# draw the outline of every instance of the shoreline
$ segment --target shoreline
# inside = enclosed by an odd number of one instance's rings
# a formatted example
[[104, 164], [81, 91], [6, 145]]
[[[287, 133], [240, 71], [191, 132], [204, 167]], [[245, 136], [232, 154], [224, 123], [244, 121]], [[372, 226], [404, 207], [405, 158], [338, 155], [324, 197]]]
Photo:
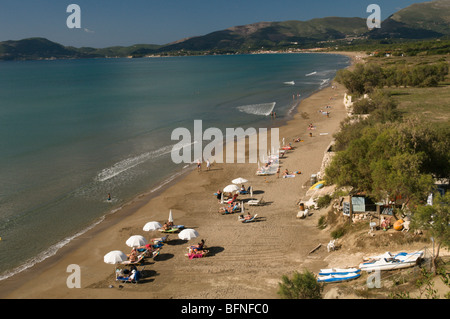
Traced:
[[[211, 171], [198, 173], [189, 169], [153, 192], [142, 193], [121, 208], [119, 212], [107, 215], [103, 221], [60, 249], [55, 255], [25, 271], [0, 282], [0, 297], [7, 298], [86, 298], [103, 298], [106, 292], [109, 298], [121, 298], [125, 297], [116, 289], [110, 289], [100, 284], [111, 279], [98, 280], [111, 274], [111, 266], [103, 263], [102, 255], [117, 248], [129, 252], [122, 239], [140, 230], [145, 222], [152, 220], [163, 221], [168, 217], [169, 208], [173, 207], [175, 223], [188, 225], [200, 229], [204, 228], [201, 219], [192, 212], [186, 211], [182, 205], [187, 204], [194, 208], [197, 202], [202, 202], [198, 206], [210, 216], [219, 218], [209, 226], [218, 228], [221, 219], [229, 220], [231, 216], [218, 216], [212, 213], [218, 207], [215, 199], [210, 195], [218, 188], [223, 187], [226, 179], [224, 175], [234, 176], [235, 172], [245, 173], [255, 179], [254, 173], [257, 169], [249, 164], [236, 164], [232, 167], [222, 164], [214, 164]], [[330, 85], [316, 91], [298, 103], [289, 119], [281, 121], [280, 138], [289, 136], [288, 142], [293, 137], [303, 135], [306, 142], [306, 126], [299, 128], [295, 127], [298, 122], [308, 122], [312, 119], [303, 119], [301, 107], [313, 103], [321, 103], [322, 108], [327, 101], [323, 98], [331, 93], [337, 93], [330, 87], [332, 80]], [[69, 262], [81, 265], [82, 273], [86, 269], [96, 274], [87, 276], [88, 285], [82, 284], [82, 289], [68, 289], [65, 284], [68, 274], [65, 270]], [[186, 244], [180, 245], [165, 245], [161, 253], [169, 256], [145, 268], [152, 268], [157, 265], [180, 260], [178, 254], [164, 254], [169, 250], [184, 251]], [[211, 262], [222, 253], [218, 252], [214, 257], [192, 261], [181, 258], [188, 268], [195, 263], [198, 267]], [[130, 297], [145, 297], [146, 285], [152, 298], [161, 298], [152, 290], [153, 283], [145, 283], [138, 289], [144, 296], [134, 295]], [[340, 117], [346, 117], [345, 108], [340, 97], [335, 102], [342, 104]], [[295, 151], [290, 153], [286, 161], [298, 154], [303, 147], [299, 146]], [[164, 296], [178, 298], [190, 297], [185, 294], [175, 295], [169, 292]], [[289, 202], [291, 209], [291, 215], [295, 217], [296, 213], [294, 202]], [[261, 184], [261, 176], [254, 186], [259, 189], [269, 185]], [[326, 121], [326, 118], [319, 118], [311, 112], [311, 118], [317, 118], [317, 123]], [[319, 149], [320, 159], [317, 164], [320, 169], [324, 149]], [[48, 280], [53, 272], [57, 274], [51, 285]], [[133, 218], [130, 226], [125, 225], [127, 217]], [[353, 51], [346, 56], [353, 57], [351, 66], [355, 63]], [[103, 238], [99, 244], [91, 244], [97, 238]], [[88, 250], [94, 250], [94, 256], [86, 256]], [[335, 120], [334, 115], [336, 111], [333, 106], [331, 119]], [[204, 236], [201, 231], [200, 236], [207, 238], [208, 232], [207, 227]], [[207, 240], [208, 245], [221, 245], [217, 242], [211, 243]], [[153, 212], [152, 206], [158, 207], [158, 212]], [[121, 239], [111, 237], [115, 234], [119, 234]], [[112, 243], [108, 245], [109, 241], [114, 242], [117, 247], [113, 247]], [[196, 195], [205, 197], [195, 200]], [[210, 174], [204, 179], [200, 178], [205, 174]], [[195, 191], [198, 186], [203, 192]], [[171, 191], [178, 195], [173, 198]], [[183, 194], [182, 189], [190, 189]], [[321, 140], [330, 139], [331, 131], [328, 137]], [[267, 222], [253, 224], [258, 226]], [[130, 292], [128, 287], [122, 291]], [[288, 181], [280, 179], [279, 183]], [[342, 54], [333, 51], [331, 54]], [[271, 180], [277, 177], [269, 176]], [[176, 235], [171, 235], [172, 241]], [[302, 132], [294, 135], [295, 131]], [[305, 143], [313, 147], [312, 143]], [[111, 284], [116, 285], [113, 279]], [[159, 235], [153, 233], [152, 237]], [[149, 236], [141, 232], [145, 237]], [[96, 261], [90, 261], [91, 257]], [[170, 272], [176, 272], [175, 268]]]

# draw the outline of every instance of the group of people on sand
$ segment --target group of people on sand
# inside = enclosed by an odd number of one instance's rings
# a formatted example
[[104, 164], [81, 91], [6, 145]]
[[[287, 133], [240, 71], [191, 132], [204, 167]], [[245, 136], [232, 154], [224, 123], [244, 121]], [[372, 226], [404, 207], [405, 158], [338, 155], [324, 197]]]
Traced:
[[[200, 159], [198, 159], [197, 162], [197, 170], [199, 173], [202, 169], [201, 166], [202, 168], [202, 163]], [[211, 163], [208, 158], [206, 161], [206, 170], [209, 171], [211, 167]]]

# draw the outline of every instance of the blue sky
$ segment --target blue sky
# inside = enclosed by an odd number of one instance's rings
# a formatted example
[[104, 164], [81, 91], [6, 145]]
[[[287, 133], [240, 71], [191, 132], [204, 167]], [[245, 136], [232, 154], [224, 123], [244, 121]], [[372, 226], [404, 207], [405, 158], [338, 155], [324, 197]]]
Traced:
[[[90, 46], [99, 48], [116, 45], [130, 45], [140, 43], [164, 44], [187, 37], [202, 35], [234, 26], [264, 21], [306, 20], [332, 16], [368, 18], [369, 14], [365, 11], [370, 3], [379, 4], [383, 20], [393, 13], [412, 4], [425, 1], [402, 0], [277, 0], [119, 0], [0, 0], [0, 41], [9, 40], [17, 40], [30, 37], [44, 37], [56, 42], [77, 47]], [[69, 29], [66, 24], [67, 17], [71, 14], [66, 11], [68, 4], [78, 4], [81, 9], [81, 29]]]

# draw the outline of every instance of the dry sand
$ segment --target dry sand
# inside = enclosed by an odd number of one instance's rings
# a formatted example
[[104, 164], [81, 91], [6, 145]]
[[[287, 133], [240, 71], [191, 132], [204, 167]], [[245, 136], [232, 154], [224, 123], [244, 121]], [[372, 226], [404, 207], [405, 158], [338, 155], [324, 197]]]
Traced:
[[[301, 101], [294, 118], [280, 128], [280, 136], [288, 142], [300, 137], [304, 142], [292, 143], [296, 150], [289, 151], [281, 161], [281, 170], [302, 171], [294, 178], [284, 179], [275, 175], [264, 177], [255, 175], [256, 164], [213, 164], [211, 171], [192, 171], [177, 182], [150, 199], [146, 195], [138, 198], [116, 214], [109, 216], [101, 224], [64, 247], [57, 255], [20, 274], [0, 282], [0, 298], [103, 298], [250, 299], [278, 299], [277, 290], [282, 275], [305, 269], [315, 271], [328, 266], [326, 246], [330, 239], [329, 232], [317, 229], [317, 221], [326, 211], [314, 211], [313, 215], [305, 219], [296, 219], [298, 209], [297, 202], [304, 197], [306, 190], [303, 186], [309, 181], [311, 174], [316, 174], [320, 170], [324, 153], [346, 115], [343, 99], [345, 90], [341, 85], [334, 83], [335, 88], [328, 87]], [[165, 222], [171, 208], [175, 222], [197, 230], [201, 237], [187, 243], [178, 239], [176, 234], [170, 235], [171, 240], [163, 248], [159, 257], [146, 263], [143, 273], [144, 277], [139, 285], [125, 285], [121, 288], [113, 276], [114, 266], [103, 263], [103, 256], [111, 250], [121, 250], [127, 253], [131, 249], [124, 244], [128, 236], [140, 234], [148, 238], [159, 237], [159, 232], [145, 232], [141, 229], [146, 222], [153, 221]], [[219, 204], [213, 193], [227, 185], [236, 177], [247, 178], [255, 191], [254, 198], [264, 198], [268, 205], [257, 207], [246, 206], [246, 211], [259, 216], [257, 222], [246, 224], [239, 222], [237, 214], [225, 215], [218, 213]], [[211, 253], [207, 258], [189, 260], [185, 255], [188, 244], [197, 243], [200, 238], [204, 238]], [[67, 267], [74, 263], [81, 267], [81, 288], [68, 289], [66, 282], [68, 276]], [[329, 104], [330, 118], [318, 112]], [[317, 129], [309, 137], [308, 123], [313, 123]], [[314, 254], [308, 253], [319, 244], [323, 245]]]

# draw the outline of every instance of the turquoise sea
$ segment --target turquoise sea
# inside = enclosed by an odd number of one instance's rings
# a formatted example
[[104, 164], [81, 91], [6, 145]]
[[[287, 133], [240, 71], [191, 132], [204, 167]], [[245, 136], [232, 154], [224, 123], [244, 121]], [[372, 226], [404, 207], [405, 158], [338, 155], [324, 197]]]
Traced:
[[[0, 280], [7, 278], [53, 255], [63, 246], [101, 221], [104, 216], [114, 212], [140, 194], [154, 191], [189, 169], [189, 165], [172, 163], [170, 155], [172, 148], [178, 141], [171, 141], [171, 132], [177, 127], [193, 128], [194, 120], [203, 120], [203, 129], [210, 127], [224, 128], [269, 127], [275, 124], [270, 117], [272, 107], [280, 120], [288, 119], [294, 109], [293, 96], [299, 94], [303, 98], [328, 85], [337, 71], [349, 65], [349, 58], [339, 55], [317, 54], [267, 54], [263, 55], [244, 55], [127, 59], [100, 59], [0, 62], [0, 238]], [[108, 192], [113, 198], [108, 202]]]

